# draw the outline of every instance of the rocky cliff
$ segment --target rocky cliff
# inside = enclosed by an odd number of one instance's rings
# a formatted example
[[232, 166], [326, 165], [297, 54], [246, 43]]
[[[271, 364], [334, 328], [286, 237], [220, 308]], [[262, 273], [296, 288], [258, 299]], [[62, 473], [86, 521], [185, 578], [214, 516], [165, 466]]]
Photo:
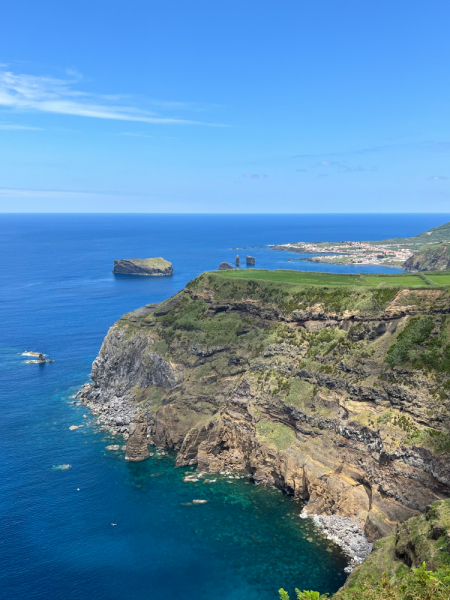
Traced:
[[450, 496], [450, 293], [449, 289], [413, 290], [394, 288], [324, 287], [227, 278], [218, 273], [204, 274], [188, 284], [185, 290], [160, 305], [149, 305], [125, 315], [110, 329], [92, 369], [92, 383], [83, 389], [82, 398], [113, 430], [126, 436], [139, 408], [146, 417], [148, 442], [178, 450], [177, 465], [197, 465], [201, 472], [235, 471], [251, 475], [256, 483], [275, 486], [307, 502], [305, 513], [352, 517], [363, 525], [370, 540], [389, 533], [396, 524], [425, 510], [429, 503]]
[[155, 258], [139, 259], [125, 259], [115, 260], [114, 263], [113, 273], [121, 275], [155, 276], [173, 275], [173, 270], [172, 263], [160, 257]]
[[374, 550], [365, 562], [354, 570], [344, 586], [333, 596], [333, 600], [409, 600], [413, 598], [423, 600], [442, 600], [450, 598], [450, 512], [450, 499], [429, 505], [424, 514], [414, 517], [399, 525], [387, 536], [375, 544]]
[[442, 243], [424, 246], [404, 262], [402, 266], [409, 271], [432, 271], [437, 270], [441, 271], [450, 269], [450, 244]]

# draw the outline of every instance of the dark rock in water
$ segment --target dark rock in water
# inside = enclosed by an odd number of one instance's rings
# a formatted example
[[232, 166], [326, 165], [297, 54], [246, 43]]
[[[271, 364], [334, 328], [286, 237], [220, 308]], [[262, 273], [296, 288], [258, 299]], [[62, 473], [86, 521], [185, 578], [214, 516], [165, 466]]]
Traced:
[[173, 270], [172, 263], [160, 257], [155, 258], [139, 259], [127, 259], [115, 260], [114, 263], [113, 273], [127, 275], [152, 276], [156, 276], [173, 275]]
[[249, 256], [247, 254], [246, 259], [246, 264], [249, 265], [255, 265], [255, 257]]
[[218, 270], [231, 270], [235, 268], [230, 264], [231, 263], [226, 262], [223, 262], [219, 265]]
[[236, 255], [235, 265], [236, 263], [236, 265], [240, 265], [240, 259], [239, 255]]
[[148, 459], [150, 455], [149, 455], [147, 443], [147, 423], [144, 415], [140, 410], [136, 414], [134, 422], [130, 423], [129, 436], [126, 446], [126, 453], [125, 460], [132, 462], [139, 462]]

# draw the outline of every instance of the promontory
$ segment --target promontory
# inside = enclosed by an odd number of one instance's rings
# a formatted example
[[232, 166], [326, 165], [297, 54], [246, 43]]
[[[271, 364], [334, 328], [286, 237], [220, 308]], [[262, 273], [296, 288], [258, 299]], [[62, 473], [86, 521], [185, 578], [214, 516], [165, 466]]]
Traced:
[[139, 259], [128, 259], [114, 260], [113, 274], [146, 276], [158, 276], [173, 275], [173, 270], [172, 263], [160, 257], [155, 258]]
[[450, 497], [450, 287], [431, 285], [416, 274], [367, 276], [308, 273], [288, 271], [252, 271], [228, 271], [202, 274], [171, 299], [124, 315], [109, 331], [92, 369], [92, 383], [84, 388], [81, 398], [109, 427], [127, 437], [139, 409], [145, 417], [148, 442], [178, 451], [177, 465], [196, 465], [200, 472], [236, 471], [251, 477], [257, 483], [274, 486], [306, 502], [306, 514], [346, 516], [360, 522], [371, 542], [395, 529], [397, 523], [424, 512], [429, 503]]

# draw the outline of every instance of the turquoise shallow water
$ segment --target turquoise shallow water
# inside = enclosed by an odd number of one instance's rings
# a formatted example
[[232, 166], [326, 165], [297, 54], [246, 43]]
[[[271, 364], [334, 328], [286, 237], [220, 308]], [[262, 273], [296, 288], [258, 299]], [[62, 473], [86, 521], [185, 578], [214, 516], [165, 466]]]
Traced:
[[[245, 481], [218, 477], [216, 483], [183, 483], [184, 470], [173, 469], [173, 455], [154, 456], [144, 464], [125, 464], [121, 452], [110, 452], [105, 449], [113, 440], [96, 428], [87, 410], [72, 404], [71, 396], [89, 377], [90, 368], [108, 328], [126, 311], [171, 296], [197, 274], [235, 256], [232, 246], [261, 246], [253, 251], [259, 267], [325, 270], [314, 263], [287, 263], [291, 255], [260, 248], [269, 243], [304, 240], [376, 239], [396, 235], [411, 235], [449, 220], [449, 215], [344, 215], [186, 216], [98, 215], [4, 215], [0, 217], [0, 253], [2, 268], [0, 294], [1, 335], [0, 355], [0, 595], [7, 600], [103, 600], [164, 598], [194, 600], [263, 600], [276, 599], [279, 586], [292, 590], [295, 586], [333, 593], [343, 582], [345, 561], [338, 549], [321, 538], [311, 523], [298, 518], [301, 507], [279, 491], [262, 489]], [[160, 255], [174, 262], [175, 276], [167, 278], [116, 278], [110, 273], [115, 258], [155, 256]], [[21, 354], [25, 349], [45, 352], [56, 361], [44, 366], [26, 365]], [[188, 505], [195, 498], [210, 500], [206, 505]], [[61, 464], [71, 464], [67, 471], [52, 468]], [[72, 424], [85, 426], [75, 431], [68, 430]]]

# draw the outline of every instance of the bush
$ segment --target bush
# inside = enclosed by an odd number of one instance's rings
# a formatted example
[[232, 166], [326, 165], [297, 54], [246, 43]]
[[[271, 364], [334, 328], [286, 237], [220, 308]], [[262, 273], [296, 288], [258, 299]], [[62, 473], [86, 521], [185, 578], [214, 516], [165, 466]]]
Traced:
[[413, 361], [417, 358], [420, 351], [419, 345], [426, 341], [434, 327], [434, 319], [430, 316], [426, 316], [414, 320], [408, 324], [398, 337], [396, 343], [392, 346], [388, 352], [387, 361], [391, 367], [400, 365], [409, 361]]

